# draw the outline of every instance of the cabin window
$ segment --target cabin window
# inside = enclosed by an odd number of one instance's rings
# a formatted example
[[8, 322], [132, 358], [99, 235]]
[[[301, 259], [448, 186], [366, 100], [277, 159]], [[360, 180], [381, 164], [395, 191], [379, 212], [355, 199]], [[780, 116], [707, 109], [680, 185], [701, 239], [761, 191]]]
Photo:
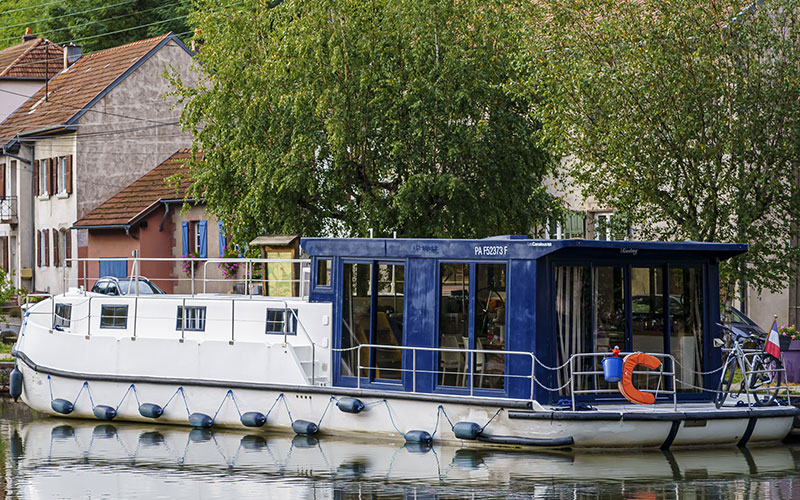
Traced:
[[72, 305], [70, 304], [57, 303], [55, 306], [55, 314], [53, 320], [53, 328], [58, 329], [69, 328], [71, 321], [71, 311]]
[[[374, 343], [387, 346], [403, 346], [404, 277], [404, 265], [378, 263], [377, 268], [377, 289]], [[375, 359], [376, 379], [400, 380], [402, 375], [402, 350], [391, 348], [374, 348]]]
[[341, 342], [342, 355], [341, 362], [341, 375], [346, 376], [356, 376], [360, 364], [360, 376], [367, 376], [367, 371], [362, 368], [370, 366], [369, 361], [370, 349], [357, 349], [362, 344], [369, 344], [372, 306], [372, 296], [371, 281], [372, 265], [364, 263], [344, 263], [343, 268], [343, 288]]
[[[441, 348], [452, 349], [464, 348], [464, 338], [468, 339], [469, 333], [469, 301], [470, 279], [469, 264], [463, 263], [440, 263], [439, 344]], [[439, 385], [466, 386], [465, 373], [465, 355], [461, 352], [448, 350], [439, 352]]]
[[[206, 306], [184, 306], [178, 306], [177, 311], [176, 330], [191, 331], [204, 331], [206, 324]], [[184, 319], [184, 308], [186, 313]]]
[[[632, 351], [638, 351], [656, 353], [667, 353], [665, 330], [666, 323], [664, 301], [664, 270], [660, 267], [648, 267], [646, 268], [633, 268], [631, 272], [632, 345]], [[634, 383], [639, 389], [649, 390], [666, 389], [667, 382], [654, 373], [634, 375]]]
[[[703, 385], [703, 377], [695, 372], [703, 372], [703, 319], [702, 267], [632, 267], [629, 274], [623, 266], [555, 266], [555, 302], [558, 354], [557, 365], [564, 365], [574, 353], [607, 353], [617, 345], [624, 351], [638, 351], [670, 354], [678, 361], [675, 368], [679, 391], [698, 392]], [[670, 381], [654, 373], [641, 373], [634, 376], [634, 384], [643, 390], [672, 389]], [[575, 389], [615, 389], [615, 384], [608, 384], [601, 375], [581, 375], [574, 378]], [[575, 371], [602, 371], [601, 358], [579, 357], [574, 362]], [[558, 387], [569, 381], [569, 368], [565, 367], [558, 371]], [[663, 359], [665, 372], [673, 368]], [[560, 394], [568, 394], [569, 388], [563, 388]], [[625, 296], [629, 281], [630, 298]]]
[[[297, 309], [292, 309], [291, 311], [284, 309], [267, 309], [266, 328], [266, 334], [295, 335], [297, 334]], [[288, 316], [288, 324], [287, 321], [287, 314]]]
[[[441, 351], [439, 355], [439, 385], [467, 387], [471, 377], [474, 387], [504, 389], [505, 355], [501, 353], [505, 348], [506, 263], [480, 263], [472, 265], [465, 263], [441, 263], [440, 268], [439, 347], [450, 349], [472, 349], [476, 352]], [[473, 324], [470, 326], [470, 310], [473, 311]]]
[[316, 287], [331, 287], [331, 259], [317, 259], [316, 280]]
[[101, 310], [100, 328], [119, 329], [123, 329], [127, 328], [128, 305], [102, 305]]
[[[343, 268], [343, 285], [341, 343], [342, 352], [341, 376], [354, 376], [360, 371], [360, 376], [383, 380], [398, 381], [402, 379], [402, 350], [392, 346], [403, 346], [404, 276], [404, 264], [376, 262], [377, 263], [344, 263]], [[356, 348], [364, 343], [388, 347], [360, 348]]]
[[676, 378], [682, 382], [678, 384], [677, 390], [684, 392], [700, 392], [703, 385], [703, 377], [698, 372], [703, 372], [703, 330], [704, 320], [703, 315], [704, 305], [702, 273], [702, 267], [692, 267], [680, 268], [674, 267], [669, 269], [670, 323], [670, 350], [679, 365], [675, 367]]
[[476, 352], [474, 361], [475, 387], [500, 389], [504, 389], [505, 355], [494, 353], [505, 351], [505, 335], [506, 285], [506, 264], [475, 264], [475, 305], [473, 337], [470, 347], [478, 351], [489, 350], [496, 352]]

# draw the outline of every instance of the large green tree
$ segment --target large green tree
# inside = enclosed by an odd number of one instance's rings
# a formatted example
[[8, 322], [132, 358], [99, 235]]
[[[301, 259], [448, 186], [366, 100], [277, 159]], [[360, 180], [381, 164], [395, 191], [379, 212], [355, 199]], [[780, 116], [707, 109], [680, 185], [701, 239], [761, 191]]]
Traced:
[[519, 59], [532, 76], [525, 86], [527, 93], [542, 99], [546, 105], [535, 108], [546, 138], [563, 154], [573, 156], [567, 172], [579, 181], [585, 193], [616, 209], [619, 220], [633, 227], [636, 235], [647, 239], [749, 242], [750, 252], [722, 266], [723, 278], [731, 291], [737, 279], [773, 289], [785, 285], [798, 251], [790, 242], [800, 207], [797, 189], [797, 163], [800, 158], [800, 56], [798, 4], [796, 0], [766, 0], [762, 2], [649, 0], [622, 2], [615, 0], [544, 0], [526, 13], [531, 22], [526, 33], [531, 43]]
[[88, 52], [96, 51], [172, 31], [185, 37], [189, 37], [188, 16], [193, 11], [191, 0], [78, 0], [70, 1], [38, 0], [0, 0], [0, 48], [19, 43], [26, 27], [31, 27], [37, 35], [61, 44], [72, 41]]
[[175, 82], [186, 105], [181, 119], [186, 128], [196, 132], [195, 146], [205, 157], [192, 165], [194, 198], [203, 197], [211, 210], [222, 219], [240, 241], [262, 232], [351, 235], [366, 235], [371, 227], [379, 235], [476, 237], [502, 233], [524, 233], [546, 217], [553, 204], [541, 183], [551, 163], [547, 154], [536, 145], [537, 122], [530, 116], [528, 101], [511, 96], [506, 87], [522, 77], [511, 58], [520, 48], [518, 12], [503, 1], [317, 0], [271, 3], [263, 0], [213, 11], [210, 0], [203, 0], [198, 18], [204, 44], [200, 52], [202, 80], [198, 88]]

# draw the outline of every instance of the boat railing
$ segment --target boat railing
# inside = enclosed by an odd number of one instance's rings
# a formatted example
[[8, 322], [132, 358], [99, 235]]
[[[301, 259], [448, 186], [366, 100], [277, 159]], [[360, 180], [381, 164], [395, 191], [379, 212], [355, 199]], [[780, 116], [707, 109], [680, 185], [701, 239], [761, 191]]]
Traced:
[[[408, 346], [396, 345], [370, 344], [365, 343], [351, 347], [331, 350], [343, 353], [356, 351], [356, 374], [366, 373], [368, 380], [382, 370], [393, 374], [411, 372], [412, 392], [416, 393], [418, 375], [425, 374], [445, 377], [449, 375], [455, 377], [456, 381], [461, 380], [461, 385], [455, 385], [451, 387], [468, 387], [470, 396], [475, 396], [475, 389], [483, 389], [475, 384], [476, 379], [480, 380], [484, 377], [491, 380], [504, 379], [524, 379], [529, 381], [530, 390], [528, 400], [533, 400], [535, 386], [534, 369], [536, 364], [535, 357], [532, 352], [483, 349]], [[519, 374], [499, 373], [487, 373], [476, 370], [476, 359], [479, 354], [486, 356], [504, 356], [504, 367], [510, 364], [505, 362], [509, 357], [524, 358], [530, 362], [530, 373]], [[456, 353], [464, 356], [467, 361], [464, 365], [464, 370], [458, 369], [450, 371], [446, 370], [434, 370], [418, 367], [418, 356], [419, 352], [438, 353]], [[373, 352], [391, 350], [411, 353], [410, 368], [402, 368], [368, 365], [362, 364], [362, 353], [365, 349]], [[361, 388], [363, 376], [357, 376], [357, 387]]]
[[[609, 353], [574, 353], [568, 360], [569, 372], [569, 384], [572, 409], [576, 409], [576, 397], [581, 395], [600, 394], [610, 394], [619, 393], [619, 389], [614, 386], [606, 388], [598, 388], [598, 384], [591, 384], [592, 388], [576, 388], [576, 377], [589, 376], [595, 378], [605, 375], [602, 370], [592, 369], [580, 369], [581, 361], [587, 358], [591, 360], [591, 366], [596, 367], [602, 359], [609, 356]], [[662, 360], [660, 370], [634, 370], [633, 375], [649, 375], [658, 377], [658, 387], [656, 387], [655, 396], [664, 395], [671, 396], [673, 409], [677, 410], [677, 392], [675, 371], [676, 361], [672, 354], [658, 353], [646, 353]], [[661, 389], [661, 383], [665, 377], [672, 382]], [[664, 360], [670, 360], [669, 369], [665, 365]], [[623, 356], [631, 353], [619, 353]]]
[[[145, 278], [162, 288], [194, 296], [200, 293], [234, 293], [240, 295], [263, 295], [307, 297], [309, 291], [310, 259], [219, 258], [203, 258], [189, 257], [155, 258], [135, 256], [131, 257], [75, 258], [64, 259], [59, 268], [64, 293], [71, 287], [81, 287], [90, 290], [97, 280], [107, 276], [100, 272], [100, 263], [119, 263], [125, 267], [125, 277], [116, 277], [121, 282], [128, 282], [133, 287], [131, 295], [139, 295], [139, 278]], [[279, 267], [285, 276], [269, 275], [272, 267]]]

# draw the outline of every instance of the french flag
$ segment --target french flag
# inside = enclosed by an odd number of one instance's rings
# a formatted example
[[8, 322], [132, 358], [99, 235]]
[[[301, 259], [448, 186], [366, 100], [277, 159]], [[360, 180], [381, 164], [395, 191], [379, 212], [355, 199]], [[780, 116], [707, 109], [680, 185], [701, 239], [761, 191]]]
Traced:
[[765, 349], [766, 352], [776, 358], [780, 358], [780, 343], [778, 329], [776, 320], [774, 321], [771, 328], [766, 344]]

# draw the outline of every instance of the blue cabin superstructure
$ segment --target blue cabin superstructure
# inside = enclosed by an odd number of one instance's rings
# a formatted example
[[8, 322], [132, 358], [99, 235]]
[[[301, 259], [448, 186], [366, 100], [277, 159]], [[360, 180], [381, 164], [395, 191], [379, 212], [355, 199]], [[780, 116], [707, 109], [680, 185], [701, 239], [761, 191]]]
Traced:
[[[670, 354], [669, 362], [679, 400], [708, 399], [718, 383], [714, 375], [703, 375], [720, 366], [720, 352], [712, 346], [720, 315], [719, 262], [747, 251], [747, 244], [573, 240], [535, 240], [515, 235], [474, 240], [426, 239], [359, 239], [303, 238], [301, 246], [311, 258], [310, 301], [333, 303], [332, 385], [402, 391], [534, 399], [546, 405], [580, 391], [583, 399], [621, 399], [599, 375], [589, 374], [571, 379], [569, 370], [587, 372], [599, 370], [600, 357], [574, 355], [609, 352], [615, 345], [628, 352], [639, 351]], [[639, 389], [670, 389], [660, 377], [635, 374]]]

